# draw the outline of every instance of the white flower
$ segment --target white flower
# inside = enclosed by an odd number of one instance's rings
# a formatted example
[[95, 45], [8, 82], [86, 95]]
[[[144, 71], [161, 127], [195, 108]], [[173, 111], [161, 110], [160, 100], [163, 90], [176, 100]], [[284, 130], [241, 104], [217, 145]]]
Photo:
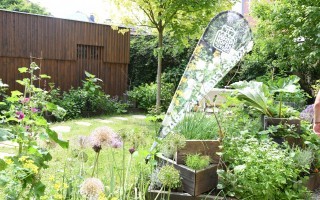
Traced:
[[91, 200], [96, 200], [98, 199], [100, 194], [104, 192], [104, 186], [102, 182], [99, 179], [95, 178], [88, 178], [81, 184], [80, 189], [80, 193], [81, 195], [86, 197]]

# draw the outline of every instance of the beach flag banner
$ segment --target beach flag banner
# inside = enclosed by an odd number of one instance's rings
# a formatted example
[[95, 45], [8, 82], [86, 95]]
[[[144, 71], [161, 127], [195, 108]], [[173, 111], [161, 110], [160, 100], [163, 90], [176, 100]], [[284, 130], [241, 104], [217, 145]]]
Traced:
[[212, 19], [198, 43], [191, 57], [175, 93], [162, 123], [159, 137], [162, 138], [172, 131], [175, 126], [183, 119], [185, 115], [193, 109], [216, 85], [241, 59], [246, 53], [252, 50], [253, 42], [252, 34], [248, 22], [238, 13], [231, 11], [226, 11], [220, 13]]

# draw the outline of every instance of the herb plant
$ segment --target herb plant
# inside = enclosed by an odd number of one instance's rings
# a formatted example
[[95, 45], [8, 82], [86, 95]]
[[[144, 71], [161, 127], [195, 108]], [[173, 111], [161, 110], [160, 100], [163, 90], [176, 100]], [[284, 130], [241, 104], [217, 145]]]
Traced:
[[195, 170], [199, 170], [204, 169], [210, 165], [210, 157], [208, 156], [202, 156], [199, 154], [188, 154], [186, 158], [186, 166]]

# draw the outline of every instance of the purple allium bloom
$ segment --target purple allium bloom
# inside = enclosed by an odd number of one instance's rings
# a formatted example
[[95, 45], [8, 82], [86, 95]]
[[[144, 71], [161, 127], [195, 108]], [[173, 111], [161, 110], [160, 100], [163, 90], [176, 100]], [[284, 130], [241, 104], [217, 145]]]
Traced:
[[310, 105], [308, 105], [300, 114], [300, 118], [306, 121], [310, 121], [308, 122], [312, 123], [314, 115], [314, 105], [312, 104]]
[[25, 98], [21, 100], [22, 101], [20, 102], [24, 104], [29, 102], [30, 100], [30, 98]]
[[135, 152], [135, 148], [133, 147], [129, 149], [130, 154], [133, 154]]
[[116, 134], [115, 133], [112, 137], [111, 143], [111, 147], [114, 148], [119, 148], [123, 146], [123, 143], [120, 137]]
[[24, 114], [22, 111], [17, 111], [16, 114], [18, 119], [20, 119], [20, 120], [24, 118], [25, 115]]
[[39, 111], [37, 108], [31, 108], [31, 112], [35, 113]]

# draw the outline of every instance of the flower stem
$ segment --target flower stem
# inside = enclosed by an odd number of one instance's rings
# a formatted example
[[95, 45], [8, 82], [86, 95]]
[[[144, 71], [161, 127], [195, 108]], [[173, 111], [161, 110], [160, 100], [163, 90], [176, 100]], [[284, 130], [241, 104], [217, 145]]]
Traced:
[[93, 171], [91, 177], [95, 176], [94, 175], [95, 170], [98, 164], [98, 160], [99, 154], [101, 152], [97, 152], [96, 155], [94, 164]]

